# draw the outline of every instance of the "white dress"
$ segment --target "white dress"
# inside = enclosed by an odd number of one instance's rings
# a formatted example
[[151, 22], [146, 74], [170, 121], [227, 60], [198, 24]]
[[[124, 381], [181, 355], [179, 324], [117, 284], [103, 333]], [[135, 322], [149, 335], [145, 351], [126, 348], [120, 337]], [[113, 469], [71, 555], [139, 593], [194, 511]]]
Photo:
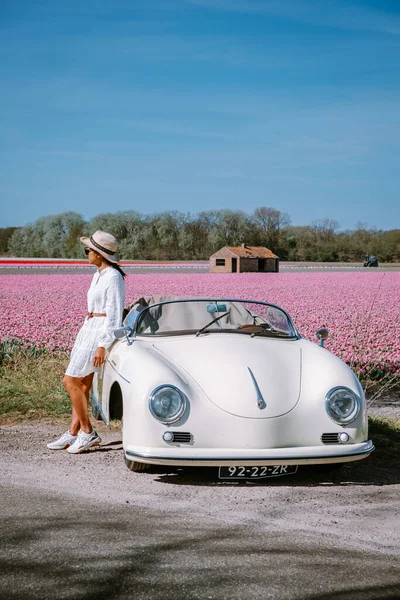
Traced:
[[118, 271], [112, 267], [108, 267], [100, 271], [96, 271], [87, 294], [88, 308], [88, 313], [106, 313], [106, 317], [86, 317], [85, 321], [76, 338], [70, 357], [70, 361], [65, 374], [79, 379], [99, 370], [93, 364], [95, 353], [98, 347], [109, 348], [115, 339], [114, 330], [121, 326], [124, 305], [125, 287], [124, 279]]

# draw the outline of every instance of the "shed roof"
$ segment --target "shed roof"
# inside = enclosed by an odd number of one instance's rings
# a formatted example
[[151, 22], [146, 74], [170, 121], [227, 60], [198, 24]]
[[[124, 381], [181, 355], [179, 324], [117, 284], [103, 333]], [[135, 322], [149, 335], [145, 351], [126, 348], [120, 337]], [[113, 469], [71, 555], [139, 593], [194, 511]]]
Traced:
[[[253, 246], [248, 246], [244, 245], [236, 247], [226, 246], [222, 249], [228, 249], [238, 257], [251, 258], [279, 258], [272, 251], [265, 247]], [[213, 256], [218, 255], [220, 251], [217, 251]]]

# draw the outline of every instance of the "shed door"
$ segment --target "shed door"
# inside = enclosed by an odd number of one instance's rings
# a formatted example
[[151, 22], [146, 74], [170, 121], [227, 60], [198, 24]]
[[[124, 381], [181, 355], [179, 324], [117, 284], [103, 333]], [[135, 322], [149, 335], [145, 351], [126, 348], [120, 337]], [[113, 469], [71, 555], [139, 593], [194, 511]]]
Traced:
[[258, 259], [258, 270], [259, 272], [263, 272], [265, 271], [266, 263], [266, 259]]
[[237, 258], [232, 258], [232, 272], [237, 272]]

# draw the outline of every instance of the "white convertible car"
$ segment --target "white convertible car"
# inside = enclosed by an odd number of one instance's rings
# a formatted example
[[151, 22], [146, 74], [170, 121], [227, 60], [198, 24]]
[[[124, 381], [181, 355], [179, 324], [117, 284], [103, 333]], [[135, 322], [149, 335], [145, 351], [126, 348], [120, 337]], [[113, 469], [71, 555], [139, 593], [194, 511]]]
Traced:
[[351, 369], [340, 359], [322, 347], [328, 333], [326, 329], [317, 330], [320, 345], [301, 338], [289, 316], [282, 308], [268, 303], [249, 300], [210, 298], [150, 297], [140, 299], [130, 307], [122, 328], [115, 332], [117, 339], [110, 350], [102, 373], [95, 376], [92, 395], [93, 412], [107, 423], [114, 419], [123, 419], [122, 431], [125, 462], [130, 470], [142, 471], [153, 465], [219, 467], [220, 479], [256, 479], [294, 473], [299, 465], [333, 464], [359, 460], [368, 456], [375, 448], [369, 439], [365, 401], [362, 387]]

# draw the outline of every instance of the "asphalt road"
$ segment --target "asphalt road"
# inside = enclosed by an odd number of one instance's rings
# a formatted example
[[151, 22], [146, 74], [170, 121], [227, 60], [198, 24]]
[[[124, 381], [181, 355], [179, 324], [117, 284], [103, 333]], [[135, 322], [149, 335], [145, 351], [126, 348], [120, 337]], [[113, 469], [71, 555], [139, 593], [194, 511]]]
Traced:
[[195, 505], [191, 514], [183, 514], [178, 510], [156, 511], [133, 505], [118, 506], [91, 503], [62, 495], [13, 486], [3, 485], [1, 489], [2, 525], [0, 593], [2, 598], [10, 600], [59, 598], [79, 600], [118, 599], [152, 600], [181, 599], [303, 599], [311, 600], [398, 599], [400, 592], [398, 557], [388, 557], [373, 551], [350, 551], [331, 539], [296, 531], [284, 531], [268, 522], [249, 521], [245, 524], [222, 525], [218, 520], [197, 515]]
[[219, 483], [213, 470], [155, 468], [151, 473], [131, 473], [122, 462], [121, 431], [102, 429], [102, 446], [79, 456], [46, 450], [45, 442], [59, 434], [62, 426], [21, 424], [0, 428], [0, 502], [1, 508], [0, 597], [9, 600], [41, 599], [94, 600], [100, 599], [169, 600], [221, 599], [330, 600], [397, 600], [400, 596], [399, 470], [395, 467], [383, 473], [371, 458], [349, 467], [340, 475], [304, 475], [294, 479], [283, 478], [258, 485]]
[[[318, 264], [303, 264], [283, 263], [280, 264], [280, 273], [291, 272], [358, 272], [372, 273], [395, 272], [400, 272], [400, 264], [386, 265], [376, 268], [365, 268], [360, 265], [342, 263]], [[71, 267], [67, 266], [41, 267], [35, 266], [29, 267], [25, 266], [13, 267], [7, 267], [0, 264], [0, 275], [21, 274], [78, 274], [93, 273], [93, 267], [87, 266]], [[179, 264], [178, 266], [170, 265], [161, 266], [151, 265], [123, 266], [124, 271], [128, 274], [174, 273], [179, 274], [183, 273], [190, 274], [208, 273], [208, 265], [196, 266], [185, 265]], [[259, 276], [268, 276], [269, 273], [260, 273]]]

